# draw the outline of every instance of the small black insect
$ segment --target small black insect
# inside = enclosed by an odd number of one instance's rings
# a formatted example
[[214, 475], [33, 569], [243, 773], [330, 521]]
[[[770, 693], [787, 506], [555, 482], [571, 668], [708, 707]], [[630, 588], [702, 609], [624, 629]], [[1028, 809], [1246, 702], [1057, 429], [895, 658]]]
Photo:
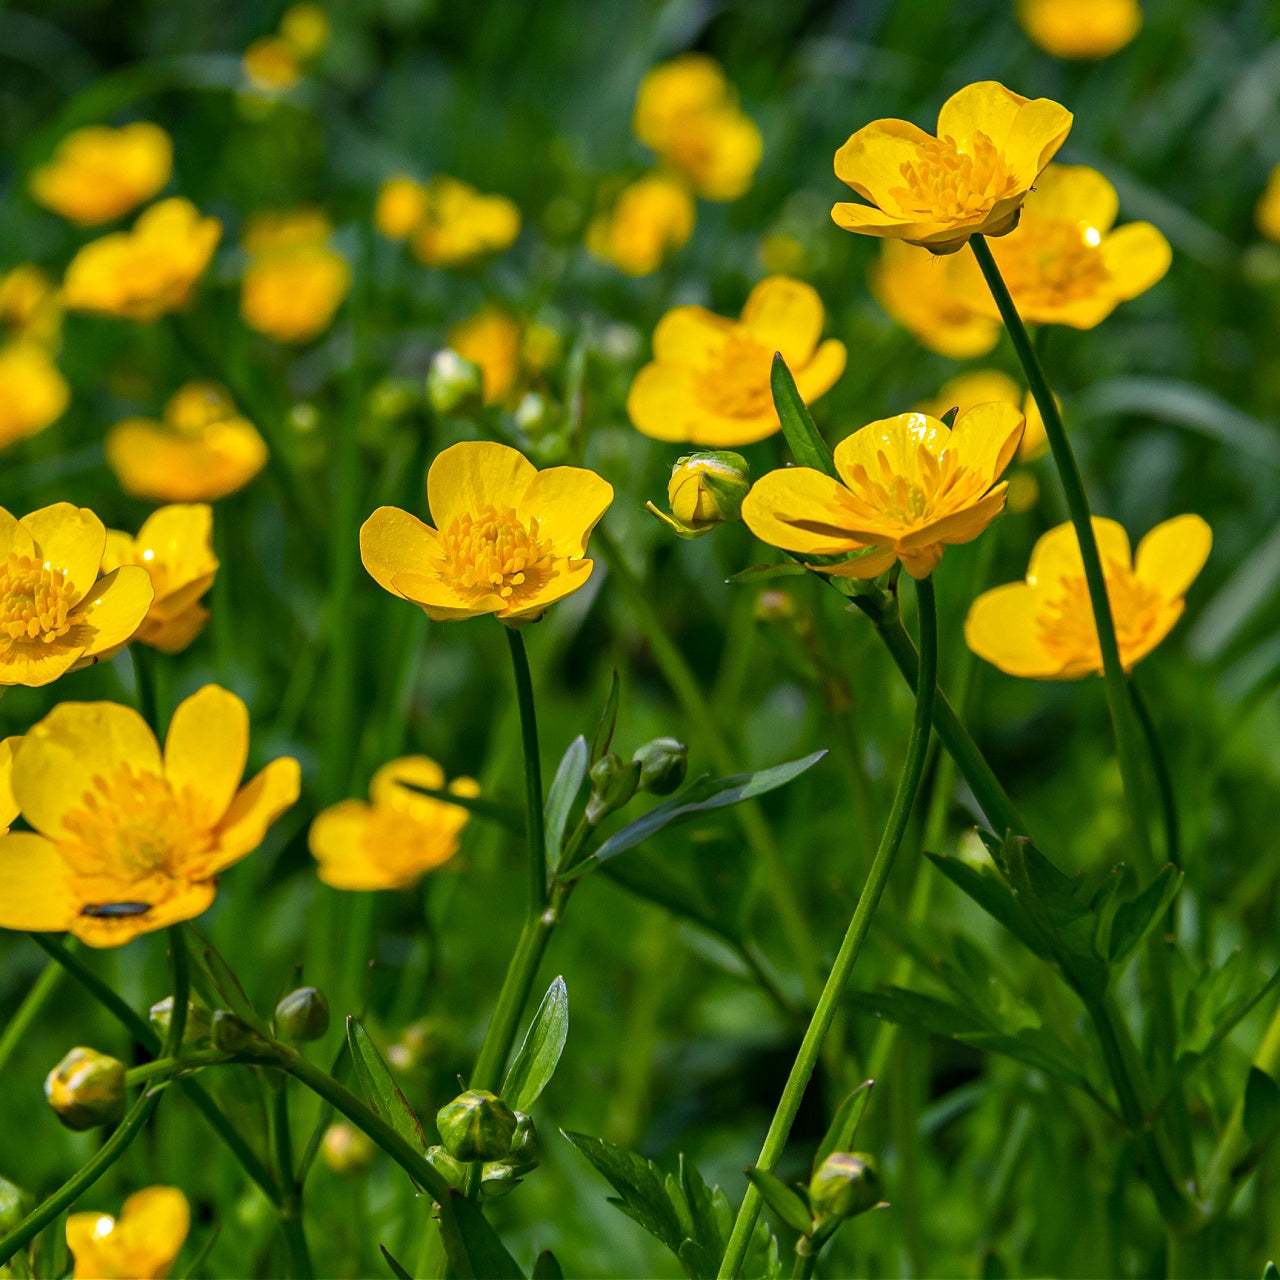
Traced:
[[81, 916], [104, 919], [129, 918], [144, 915], [150, 910], [151, 904], [136, 902], [119, 902], [102, 904], [89, 904], [82, 907]]

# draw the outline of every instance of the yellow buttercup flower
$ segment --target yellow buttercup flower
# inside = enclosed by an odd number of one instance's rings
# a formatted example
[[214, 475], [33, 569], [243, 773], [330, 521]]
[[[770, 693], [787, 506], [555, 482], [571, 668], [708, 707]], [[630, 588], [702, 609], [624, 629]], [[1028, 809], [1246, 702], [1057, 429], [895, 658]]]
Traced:
[[318, 56], [328, 44], [330, 35], [330, 20], [324, 8], [318, 4], [305, 2], [291, 5], [282, 16], [279, 27], [280, 36], [305, 60], [311, 60]]
[[1142, 26], [1142, 10], [1137, 0], [1017, 0], [1016, 11], [1019, 23], [1035, 44], [1055, 57], [1067, 59], [1099, 59], [1107, 57], [1132, 41]]
[[198, 601], [213, 583], [219, 565], [212, 548], [212, 509], [204, 504], [164, 506], [150, 515], [135, 537], [109, 529], [101, 567], [105, 573], [125, 565], [138, 565], [149, 574], [154, 590], [154, 602], [133, 639], [167, 653], [176, 653], [187, 647], [202, 630], [210, 614]]
[[115, 232], [80, 248], [68, 268], [63, 288], [63, 302], [67, 308], [102, 312], [147, 322], [185, 306], [214, 252], [222, 234], [219, 220], [201, 216], [195, 206], [184, 198], [170, 198], [151, 206], [138, 218], [130, 232]]
[[[1043, 534], [1033, 549], [1025, 582], [1008, 584], [984, 593], [972, 604], [965, 625], [965, 639], [974, 653], [1011, 675], [1051, 680], [1075, 679], [1104, 669], [1077, 536], [1069, 523]], [[1177, 622], [1185, 607], [1185, 594], [1208, 558], [1212, 542], [1211, 529], [1198, 515], [1183, 515], [1158, 525], [1142, 539], [1133, 558], [1125, 529], [1115, 521], [1094, 516], [1093, 527], [1101, 558], [1123, 666], [1127, 672], [1161, 642]]]
[[258, 474], [270, 456], [266, 444], [251, 423], [239, 415], [226, 389], [214, 383], [195, 381], [182, 386], [165, 406], [163, 423], [145, 419], [126, 419], [108, 430], [104, 444], [107, 461], [123, 489], [131, 495], [158, 502], [206, 502], [237, 492]]
[[145, 570], [125, 566], [98, 578], [106, 537], [105, 526], [92, 511], [63, 502], [39, 509], [19, 520], [0, 507], [0, 685], [42, 686], [117, 649], [132, 636], [142, 622], [152, 602], [153, 590]]
[[412, 232], [411, 245], [416, 256], [427, 266], [450, 267], [506, 249], [514, 242], [520, 230], [521, 218], [517, 206], [505, 196], [482, 194], [470, 185], [448, 176], [438, 175], [424, 185], [425, 215]]
[[217, 875], [258, 848], [270, 825], [299, 797], [300, 773], [297, 761], [283, 756], [271, 762], [244, 786], [240, 785], [249, 749], [249, 718], [243, 701], [223, 688], [210, 684], [177, 705], [162, 752], [151, 729], [134, 710], [114, 703], [62, 703], [24, 735], [13, 754], [11, 791], [32, 831], [0, 836], [0, 927], [33, 931], [70, 931], [93, 947], [118, 946], [143, 933], [200, 915], [214, 902]]
[[40, 268], [28, 263], [17, 266], [0, 278], [0, 328], [6, 338], [33, 342], [49, 348], [55, 348], [60, 340], [62, 313], [58, 288]]
[[73, 1280], [165, 1280], [187, 1236], [190, 1223], [189, 1205], [183, 1193], [174, 1187], [152, 1186], [127, 1198], [118, 1219], [105, 1214], [85, 1212], [69, 1215], [66, 1221], [66, 1243], [75, 1260]]
[[454, 444], [436, 457], [427, 474], [427, 497], [435, 529], [403, 510], [382, 506], [371, 515], [360, 531], [361, 558], [368, 572], [386, 590], [421, 607], [435, 622], [493, 614], [506, 623], [535, 621], [551, 605], [586, 584], [594, 563], [585, 557], [588, 536], [612, 501], [613, 488], [589, 469], [561, 466], [538, 471], [517, 451], [501, 444], [482, 441]]
[[736, 446], [758, 441], [781, 429], [772, 398], [770, 377], [774, 352], [782, 352], [804, 401], [810, 404], [833, 385], [845, 368], [846, 349], [838, 339], [820, 340], [825, 317], [822, 301], [810, 285], [787, 277], [773, 276], [754, 286], [738, 320], [726, 319], [698, 306], [681, 306], [665, 314], [653, 336], [654, 360], [639, 371], [628, 394], [627, 410], [634, 427], [652, 438], [720, 447]]
[[0, 449], [37, 434], [58, 419], [64, 411], [70, 398], [69, 387], [47, 350], [35, 343], [20, 341], [0, 347]]
[[[347, 799], [319, 813], [309, 831], [309, 847], [319, 865], [319, 878], [334, 888], [349, 890], [401, 889], [412, 886], [426, 873], [444, 864], [457, 852], [460, 834], [470, 816], [468, 809], [417, 793], [402, 785], [407, 782], [439, 790], [446, 790], [445, 772], [435, 761], [423, 756], [410, 756], [386, 764], [375, 773], [370, 785], [370, 803]], [[448, 791], [464, 797], [476, 796], [480, 789], [473, 779], [462, 777], [448, 784]]]
[[968, 85], [949, 98], [939, 113], [936, 138], [902, 119], [879, 119], [855, 132], [835, 154], [835, 175], [868, 203], [837, 203], [831, 217], [842, 228], [871, 235], [905, 240], [940, 253], [956, 252], [974, 233], [997, 237], [1012, 230], [1027, 194], [1068, 135], [1073, 117], [1065, 108], [1047, 99], [1028, 100], [991, 80]]
[[479, 311], [454, 325], [447, 336], [446, 346], [464, 359], [480, 367], [483, 381], [483, 402], [487, 405], [504, 403], [509, 400], [516, 386], [522, 367], [521, 355], [524, 325], [504, 309], [494, 306], [484, 306]]
[[138, 122], [117, 129], [104, 126], [90, 126], [76, 130], [59, 143], [51, 159], [31, 172], [29, 189], [36, 202], [80, 226], [93, 226], [118, 218], [156, 195], [168, 183], [172, 169], [172, 143], [167, 133], [152, 123]]
[[[1114, 187], [1102, 174], [1089, 167], [1050, 165], [1027, 200], [1018, 228], [991, 245], [991, 251], [1022, 319], [1036, 323], [1059, 323], [1082, 329], [1096, 327], [1121, 302], [1135, 297], [1163, 278], [1173, 258], [1167, 239], [1147, 222], [1131, 223], [1112, 231], [1119, 205]], [[975, 259], [967, 254], [948, 264], [953, 289], [967, 305], [995, 320], [999, 313]]]
[[426, 188], [411, 176], [395, 175], [384, 181], [379, 190], [375, 206], [374, 221], [376, 229], [384, 236], [393, 240], [406, 240], [426, 217], [428, 204]]
[[976, 312], [956, 295], [951, 287], [948, 267], [928, 250], [897, 240], [887, 239], [882, 242], [880, 257], [869, 269], [869, 285], [873, 294], [887, 313], [928, 349], [954, 359], [966, 359], [987, 354], [998, 342], [1001, 330], [998, 323]]
[[1023, 415], [1009, 403], [990, 403], [977, 406], [959, 418], [950, 432], [941, 421], [916, 412], [872, 423], [843, 440], [833, 452], [839, 481], [815, 469], [796, 467], [770, 472], [755, 484], [743, 504], [742, 518], [758, 539], [802, 555], [832, 556], [865, 553], [840, 563], [807, 567], [840, 577], [874, 578], [898, 559], [914, 578], [928, 577], [942, 557], [945, 547], [974, 540], [1003, 509], [1007, 484], [997, 482], [1016, 451], [1023, 431]]
[[964, 415], [972, 408], [980, 404], [997, 401], [1011, 404], [1025, 416], [1025, 427], [1017, 457], [1022, 462], [1029, 462], [1043, 455], [1049, 447], [1043, 421], [1033, 397], [1005, 373], [991, 369], [980, 369], [961, 374], [944, 384], [935, 397], [916, 406], [918, 412], [937, 418], [953, 408], [958, 408], [957, 417]]
[[619, 193], [611, 207], [594, 217], [587, 229], [586, 246], [593, 256], [611, 262], [628, 275], [643, 276], [656, 271], [669, 254], [681, 248], [693, 233], [696, 216], [695, 202], [683, 182], [661, 173], [650, 173], [630, 184]]
[[687, 54], [652, 69], [643, 80], [637, 96], [633, 118], [634, 135], [692, 183], [699, 196], [718, 201], [734, 200], [748, 190], [762, 155], [763, 145], [758, 127], [738, 108], [736, 96], [717, 63], [703, 54]]
[[248, 326], [281, 343], [308, 342], [326, 329], [350, 287], [351, 271], [347, 261], [330, 246], [332, 224], [320, 210], [303, 209], [291, 212], [259, 215], [249, 220], [241, 242], [251, 257], [242, 281], [241, 315]]
[[294, 45], [280, 36], [271, 35], [257, 39], [246, 49], [241, 62], [243, 76], [255, 90], [265, 94], [280, 94], [294, 88], [302, 79], [302, 59]]

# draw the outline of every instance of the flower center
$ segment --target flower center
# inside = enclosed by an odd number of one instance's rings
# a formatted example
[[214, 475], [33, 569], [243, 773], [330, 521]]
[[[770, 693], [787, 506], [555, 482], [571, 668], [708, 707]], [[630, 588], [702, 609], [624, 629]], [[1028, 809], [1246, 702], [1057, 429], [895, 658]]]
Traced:
[[922, 444], [917, 444], [915, 466], [896, 472], [884, 451], [878, 450], [874, 474], [861, 462], [853, 467], [846, 492], [841, 494], [843, 504], [872, 529], [892, 530], [898, 537], [972, 504], [978, 500], [990, 484], [985, 476], [962, 465], [953, 450], [947, 449], [937, 458]]
[[[1038, 620], [1040, 639], [1047, 649], [1060, 659], [1088, 659], [1100, 672], [1102, 668], [1101, 651], [1086, 580], [1083, 574], [1062, 579], [1057, 591], [1040, 610]], [[1138, 579], [1126, 564], [1114, 559], [1105, 562], [1104, 573], [1122, 663], [1127, 669], [1136, 661], [1161, 609], [1162, 599], [1155, 590]]]
[[1058, 305], [1092, 295], [1108, 281], [1108, 275], [1099, 246], [1102, 239], [1095, 227], [1073, 223], [1037, 220], [1013, 238], [1001, 240], [998, 252], [1000, 266], [1008, 287], [1016, 299], [1029, 304]]
[[704, 405], [717, 414], [735, 418], [757, 418], [772, 411], [772, 397], [770, 384], [771, 354], [759, 343], [741, 333], [730, 333], [724, 342], [715, 361], [700, 371], [697, 382], [697, 392]]
[[11, 552], [0, 568], [0, 652], [24, 642], [39, 642], [50, 644], [68, 632], [72, 626], [68, 616], [75, 597], [65, 573], [30, 557]]
[[498, 508], [486, 503], [475, 512], [456, 515], [441, 535], [441, 544], [448, 563], [445, 572], [459, 589], [472, 591], [477, 597], [496, 594], [506, 600], [529, 593], [544, 585], [551, 575], [554, 556], [552, 541], [539, 537], [540, 522], [536, 517], [523, 524], [513, 508]]
[[888, 194], [900, 205], [902, 213], [916, 220], [958, 225], [973, 222], [988, 213], [998, 201], [1018, 191], [1017, 178], [1006, 167], [1003, 155], [986, 134], [976, 132], [967, 151], [962, 151], [950, 136], [932, 139], [921, 145], [918, 158], [899, 167], [905, 186], [891, 189]]

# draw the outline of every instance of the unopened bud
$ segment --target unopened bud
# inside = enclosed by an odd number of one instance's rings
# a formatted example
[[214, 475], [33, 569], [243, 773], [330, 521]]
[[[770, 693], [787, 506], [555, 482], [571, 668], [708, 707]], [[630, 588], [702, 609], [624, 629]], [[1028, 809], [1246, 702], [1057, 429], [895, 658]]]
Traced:
[[121, 1061], [86, 1047], [76, 1047], [71, 1050], [45, 1078], [45, 1091], [49, 1104], [59, 1119], [67, 1128], [78, 1131], [114, 1124], [123, 1116], [126, 1101], [125, 1066]]
[[555, 417], [552, 404], [545, 396], [535, 391], [530, 391], [522, 395], [514, 411], [513, 417], [517, 425], [530, 437], [536, 438], [544, 435], [554, 423]]
[[312, 1041], [322, 1038], [328, 1030], [330, 1019], [330, 1011], [327, 999], [318, 989], [309, 986], [296, 989], [283, 997], [276, 1006], [275, 1022], [278, 1033], [281, 1037], [296, 1042]]
[[21, 1189], [4, 1178], [0, 1176], [0, 1234], [6, 1234], [19, 1224], [26, 1217], [27, 1205], [27, 1198]]
[[687, 746], [672, 737], [659, 737], [641, 746], [633, 755], [633, 760], [641, 765], [639, 790], [655, 795], [667, 795], [675, 791], [685, 779], [687, 768]]
[[483, 376], [480, 366], [464, 358], [450, 348], [444, 348], [436, 353], [431, 362], [426, 378], [426, 390], [428, 401], [436, 412], [444, 414], [464, 414], [478, 410], [482, 404], [483, 390]]
[[[206, 1039], [210, 1036], [212, 1027], [212, 1016], [208, 1008], [188, 1000], [186, 1017], [183, 1028], [182, 1045], [189, 1045]], [[173, 996], [168, 996], [150, 1007], [149, 1016], [150, 1023], [163, 1040], [168, 1037], [173, 1011]]]
[[509, 1154], [516, 1127], [516, 1117], [508, 1105], [487, 1090], [468, 1090], [440, 1109], [436, 1117], [437, 1126], [443, 1143], [450, 1155], [463, 1162], [500, 1160]]
[[674, 466], [668, 487], [669, 517], [649, 502], [646, 508], [681, 538], [691, 539], [703, 536], [720, 524], [740, 519], [741, 505], [751, 487], [749, 465], [739, 454], [726, 451], [703, 451], [680, 458]]
[[844, 1219], [854, 1217], [875, 1207], [882, 1200], [883, 1184], [872, 1157], [864, 1153], [832, 1152], [813, 1175], [809, 1187], [810, 1206], [818, 1219]]
[[265, 1043], [260, 1035], [234, 1014], [225, 1010], [216, 1010], [213, 1015], [211, 1036], [214, 1047], [229, 1054], [239, 1053], [254, 1047], [263, 1047]]
[[444, 1146], [438, 1144], [430, 1146], [425, 1154], [425, 1159], [452, 1187], [461, 1188], [465, 1180], [466, 1168], [465, 1164], [451, 1155]]
[[585, 819], [593, 827], [609, 814], [626, 805], [634, 795], [640, 782], [642, 767], [639, 761], [624, 762], [616, 753], [609, 752], [591, 767], [590, 776], [592, 787], [585, 811]]
[[349, 1124], [340, 1122], [330, 1125], [326, 1130], [321, 1141], [320, 1153], [325, 1163], [333, 1172], [340, 1174], [352, 1174], [362, 1172], [370, 1166], [375, 1150], [375, 1144], [363, 1131]]
[[481, 1191], [484, 1196], [491, 1198], [499, 1198], [509, 1194], [522, 1182], [521, 1171], [506, 1162], [484, 1163], [482, 1168]]
[[512, 1140], [508, 1160], [524, 1172], [540, 1164], [542, 1156], [542, 1145], [531, 1116], [521, 1111], [515, 1111], [516, 1129]]

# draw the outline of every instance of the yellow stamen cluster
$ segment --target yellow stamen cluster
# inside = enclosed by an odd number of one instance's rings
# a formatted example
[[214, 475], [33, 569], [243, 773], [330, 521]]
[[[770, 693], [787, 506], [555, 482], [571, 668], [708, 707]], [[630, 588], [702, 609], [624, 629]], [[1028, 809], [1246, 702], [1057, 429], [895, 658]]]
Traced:
[[1035, 230], [1035, 236], [1008, 243], [1007, 252], [1001, 253], [1001, 269], [1007, 285], [1018, 299], [1033, 299], [1036, 306], [1060, 306], [1092, 295], [1109, 284], [1109, 274], [1100, 249], [1102, 236], [1097, 228], [1058, 221], [1042, 220]]
[[729, 417], [748, 418], [767, 413], [773, 405], [769, 377], [771, 367], [770, 354], [761, 344], [742, 334], [734, 333], [727, 338], [715, 363], [699, 373], [697, 388], [700, 400], [712, 411]]
[[950, 136], [930, 140], [921, 145], [919, 158], [900, 164], [900, 171], [906, 186], [890, 189], [888, 194], [898, 202], [904, 214], [916, 220], [950, 224], [967, 223], [990, 211], [999, 200], [1013, 194], [1018, 188], [1016, 176], [1007, 169], [1003, 155], [987, 135], [979, 132], [974, 135], [968, 151], [962, 151]]
[[449, 562], [448, 572], [461, 589], [473, 591], [477, 596], [494, 594], [509, 600], [516, 592], [537, 589], [551, 569], [553, 549], [549, 540], [539, 538], [539, 519], [531, 518], [527, 524], [521, 522], [514, 509], [485, 504], [470, 512], [457, 515], [441, 534], [441, 543]]
[[841, 497], [856, 514], [880, 524], [897, 519], [904, 528], [909, 528], [976, 500], [990, 485], [991, 479], [966, 467], [958, 461], [957, 451], [944, 451], [938, 459], [922, 443], [916, 449], [916, 464], [913, 477], [896, 471], [883, 449], [877, 452], [877, 476], [873, 477], [862, 463], [855, 464], [850, 471], [847, 490]]
[[[1047, 602], [1037, 622], [1038, 637], [1049, 652], [1065, 661], [1083, 654], [1092, 654], [1101, 666], [1101, 654], [1092, 607], [1085, 578], [1081, 573], [1062, 579], [1059, 592]], [[1122, 663], [1131, 664], [1139, 652], [1145, 652], [1147, 640], [1160, 617], [1164, 603], [1158, 591], [1138, 579], [1128, 565], [1114, 558], [1108, 558], [1104, 567], [1108, 598], [1111, 605]]]
[[6, 649], [21, 641], [39, 641], [49, 644], [70, 630], [68, 615], [74, 597], [66, 581], [66, 574], [28, 556], [11, 552], [0, 570], [0, 642]]

